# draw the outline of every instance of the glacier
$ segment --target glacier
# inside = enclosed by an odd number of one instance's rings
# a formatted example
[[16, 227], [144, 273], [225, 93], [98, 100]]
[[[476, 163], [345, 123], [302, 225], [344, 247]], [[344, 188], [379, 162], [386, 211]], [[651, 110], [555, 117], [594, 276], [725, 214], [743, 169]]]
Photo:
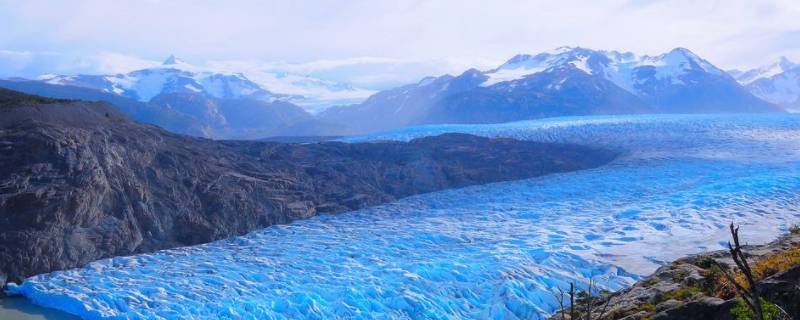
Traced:
[[348, 142], [400, 140], [452, 132], [550, 142], [587, 144], [621, 151], [621, 156], [608, 165], [593, 169], [418, 195], [376, 207], [335, 215], [323, 215], [203, 245], [95, 261], [85, 267], [34, 276], [9, 287], [9, 293], [22, 295], [42, 306], [55, 308], [89, 319], [465, 319], [543, 319], [558, 306], [553, 292], [575, 280], [582, 289], [591, 281], [608, 290], [621, 289], [672, 260], [688, 254], [722, 248], [728, 238], [727, 223], [742, 224], [742, 237], [749, 243], [769, 242], [800, 218], [800, 115], [737, 115], [660, 115], [557, 118], [488, 125], [435, 125], [409, 128], [343, 139]]

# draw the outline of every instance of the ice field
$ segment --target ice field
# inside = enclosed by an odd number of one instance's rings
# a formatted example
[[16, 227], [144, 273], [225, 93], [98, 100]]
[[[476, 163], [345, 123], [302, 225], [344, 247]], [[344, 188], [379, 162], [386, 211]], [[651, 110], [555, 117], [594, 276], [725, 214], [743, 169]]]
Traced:
[[590, 278], [611, 290], [620, 289], [667, 262], [687, 254], [722, 248], [728, 237], [727, 224], [733, 221], [742, 225], [742, 238], [751, 243], [768, 242], [800, 219], [800, 117], [792, 115], [665, 115], [655, 116], [561, 118], [490, 125], [444, 125], [419, 127], [348, 139], [352, 141], [404, 139], [447, 132], [459, 132], [542, 141], [569, 142], [617, 149], [624, 153], [612, 163], [595, 169], [444, 191], [411, 197], [386, 205], [343, 214], [320, 216], [204, 245], [99, 261], [82, 268], [36, 276], [9, 290], [25, 296], [36, 303], [93, 319], [278, 319], [538, 319], [553, 311], [557, 303], [551, 292], [575, 280], [584, 286]]

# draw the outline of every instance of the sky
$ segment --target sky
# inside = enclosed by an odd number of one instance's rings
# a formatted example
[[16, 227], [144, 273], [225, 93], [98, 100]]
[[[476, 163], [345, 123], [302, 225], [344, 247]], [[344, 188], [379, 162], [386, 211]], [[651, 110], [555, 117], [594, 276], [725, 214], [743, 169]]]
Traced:
[[800, 61], [800, 6], [796, 0], [673, 0], [562, 0], [558, 1], [514, 0], [314, 0], [132, 0], [122, 1], [100, 0], [0, 0], [0, 77], [32, 77], [47, 73], [119, 73], [150, 66], [173, 54], [195, 64], [271, 68], [335, 78], [365, 86], [411, 81], [421, 76], [460, 72], [471, 67], [486, 69], [494, 67], [518, 53], [535, 53], [566, 45], [656, 55], [677, 47], [686, 47], [723, 69], [756, 67], [783, 56]]

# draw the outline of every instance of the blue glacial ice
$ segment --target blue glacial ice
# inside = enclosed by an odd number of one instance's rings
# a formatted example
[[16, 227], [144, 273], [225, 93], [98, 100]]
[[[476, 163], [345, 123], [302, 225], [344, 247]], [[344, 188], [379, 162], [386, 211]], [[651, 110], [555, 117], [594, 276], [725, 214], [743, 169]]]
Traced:
[[617, 149], [624, 153], [611, 164], [591, 170], [444, 191], [411, 197], [370, 209], [303, 220], [204, 245], [97, 261], [83, 268], [35, 276], [9, 290], [41, 305], [56, 308], [90, 319], [352, 319], [539, 319], [553, 311], [557, 303], [551, 292], [575, 280], [583, 287], [591, 279], [607, 289], [620, 289], [667, 262], [687, 254], [720, 248], [727, 238], [726, 225], [732, 221], [742, 224], [743, 236], [749, 243], [768, 242], [800, 218], [800, 117], [791, 115], [661, 116], [564, 118], [491, 125], [443, 125], [411, 128], [354, 138], [348, 141], [401, 140], [447, 132], [459, 132], [533, 140], [588, 144]]

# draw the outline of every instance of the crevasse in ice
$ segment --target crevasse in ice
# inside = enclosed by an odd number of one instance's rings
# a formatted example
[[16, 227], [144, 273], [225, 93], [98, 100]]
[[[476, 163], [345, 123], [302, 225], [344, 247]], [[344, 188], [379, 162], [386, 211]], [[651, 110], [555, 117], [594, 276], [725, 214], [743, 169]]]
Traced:
[[793, 223], [800, 222], [800, 117], [791, 115], [657, 116], [563, 118], [490, 125], [441, 125], [411, 128], [348, 139], [352, 141], [403, 140], [451, 131], [540, 141], [588, 144], [620, 150], [624, 153], [611, 164], [595, 169], [445, 191], [411, 197], [389, 204], [345, 214], [320, 216], [209, 244], [97, 261], [83, 268], [35, 276], [9, 290], [45, 306], [57, 308], [91, 319], [332, 319], [457, 319], [538, 319], [555, 310], [554, 290], [576, 280], [584, 288], [590, 279], [608, 290], [620, 289], [665, 263], [686, 254], [719, 248], [727, 240], [726, 225], [732, 221], [742, 224], [742, 236], [750, 243], [770, 241]]

